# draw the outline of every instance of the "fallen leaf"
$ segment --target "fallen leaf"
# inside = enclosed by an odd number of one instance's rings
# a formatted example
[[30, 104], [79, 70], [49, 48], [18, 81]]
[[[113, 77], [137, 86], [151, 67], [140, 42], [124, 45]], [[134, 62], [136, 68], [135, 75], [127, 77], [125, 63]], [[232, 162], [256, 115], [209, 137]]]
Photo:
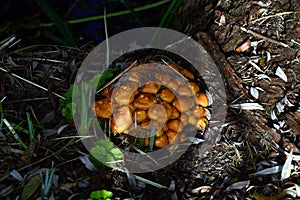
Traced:
[[290, 177], [292, 168], [293, 167], [292, 164], [293, 156], [292, 152], [294, 151], [291, 151], [288, 155], [287, 153], [287, 158], [283, 166], [281, 174], [281, 180], [284, 180]]
[[222, 14], [220, 18], [219, 23], [224, 26], [226, 23], [226, 19], [224, 15]]
[[250, 94], [256, 99], [258, 99], [259, 95], [259, 94], [258, 90], [254, 87], [250, 87]]
[[287, 82], [287, 76], [286, 75], [281, 68], [282, 67], [277, 67], [275, 74], [276, 75], [284, 81]]
[[201, 186], [199, 187], [192, 190], [191, 189], [191, 193], [198, 193], [200, 190], [200, 193], [211, 192], [209, 191], [213, 188], [210, 186]]
[[248, 49], [249, 49], [251, 45], [251, 41], [249, 40], [248, 40], [247, 41], [238, 47], [237, 47], [235, 51], [239, 53], [244, 52]]
[[244, 110], [264, 110], [264, 109], [260, 104], [256, 103], [243, 103], [239, 104], [233, 104], [229, 106], [232, 108], [236, 108]]
[[240, 190], [246, 187], [250, 184], [250, 180], [246, 180], [248, 181], [243, 181], [237, 182], [231, 185], [226, 188], [226, 191], [239, 190]]
[[13, 169], [10, 173], [11, 176], [17, 180], [21, 182], [24, 182], [24, 179], [17, 170]]
[[42, 179], [41, 179], [40, 175], [38, 175], [34, 176], [32, 179], [31, 178], [28, 182], [24, 187], [24, 188], [21, 195], [21, 200], [26, 200], [30, 198], [35, 192], [41, 184], [42, 183]]
[[268, 75], [264, 74], [261, 74], [257, 75], [258, 80], [265, 79], [267, 79], [271, 82], [272, 81], [270, 77]]
[[280, 172], [281, 172], [283, 167], [281, 166], [273, 166], [275, 167], [267, 168], [265, 169], [255, 173], [251, 174], [250, 175], [250, 176], [265, 175], [274, 174]]

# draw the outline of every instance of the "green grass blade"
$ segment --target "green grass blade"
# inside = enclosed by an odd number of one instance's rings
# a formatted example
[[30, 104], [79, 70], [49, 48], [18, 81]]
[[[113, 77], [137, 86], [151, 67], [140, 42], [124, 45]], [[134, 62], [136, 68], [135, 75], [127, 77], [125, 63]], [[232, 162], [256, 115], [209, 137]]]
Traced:
[[[134, 12], [139, 12], [161, 6], [162, 5], [171, 1], [172, 0], [164, 0], [150, 4], [138, 7], [133, 9]], [[99, 16], [95, 16], [83, 18], [71, 20], [67, 21], [67, 23], [72, 24], [82, 23], [86, 22], [99, 20], [104, 18], [104, 15], [97, 15]], [[106, 18], [108, 18], [120, 16], [128, 14], [132, 14], [130, 10], [122, 10], [124, 11], [120, 11], [112, 13], [108, 13], [106, 16]], [[42, 27], [54, 26], [54, 23], [43, 23], [39, 25]]]
[[[179, 9], [182, 4], [182, 0], [173, 0], [168, 8], [168, 9], [161, 20], [158, 26], [159, 27], [163, 27], [168, 28], [172, 21], [175, 15], [172, 13], [177, 13]], [[160, 37], [159, 30], [156, 30], [151, 40], [150, 44], [153, 44], [154, 41], [159, 41], [160, 39]]]
[[179, 9], [182, 4], [183, 0], [176, 0], [176, 2], [171, 12], [166, 19], [163, 25], [163, 27], [167, 27], [166, 28], [170, 26], [171, 23], [175, 16], [176, 15], [172, 13], [177, 13]]
[[10, 132], [18, 143], [24, 148], [25, 148], [26, 150], [27, 146], [21, 139], [14, 129], [12, 125], [4, 118], [3, 121], [10, 131]]
[[154, 124], [151, 126], [150, 139], [149, 150], [152, 151], [153, 149], [155, 137], [156, 128]]
[[67, 23], [67, 22], [62, 19], [44, 0], [38, 0], [38, 2], [41, 7], [47, 15], [48, 17], [53, 23], [62, 37], [65, 44], [66, 45], [76, 46], [78, 42], [77, 41]]
[[29, 134], [30, 141], [32, 141], [34, 137], [35, 133], [35, 132], [32, 121], [30, 117], [30, 114], [28, 113], [26, 113], [27, 119], [28, 124]]
[[123, 4], [130, 12], [134, 17], [139, 25], [143, 27], [144, 26], [142, 21], [135, 10], [124, 0], [121, 0], [121, 4], [122, 2]]
[[[52, 185], [53, 178], [54, 176], [55, 168], [53, 168], [53, 165], [51, 169], [47, 171], [46, 170], [44, 185], [43, 191], [43, 195], [47, 196], [49, 192]], [[50, 170], [50, 175], [49, 176], [49, 172]]]

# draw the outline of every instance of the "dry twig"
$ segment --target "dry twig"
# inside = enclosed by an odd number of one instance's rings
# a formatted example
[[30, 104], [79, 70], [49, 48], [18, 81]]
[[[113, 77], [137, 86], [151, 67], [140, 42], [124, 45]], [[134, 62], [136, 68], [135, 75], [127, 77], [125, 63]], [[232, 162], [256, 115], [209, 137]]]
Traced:
[[269, 38], [253, 31], [251, 30], [249, 30], [243, 27], [240, 27], [241, 30], [245, 32], [254, 36], [255, 37], [259, 38], [268, 42], [276, 44], [287, 48], [288, 47], [289, 47], [288, 45], [282, 42], [280, 42], [271, 38]]

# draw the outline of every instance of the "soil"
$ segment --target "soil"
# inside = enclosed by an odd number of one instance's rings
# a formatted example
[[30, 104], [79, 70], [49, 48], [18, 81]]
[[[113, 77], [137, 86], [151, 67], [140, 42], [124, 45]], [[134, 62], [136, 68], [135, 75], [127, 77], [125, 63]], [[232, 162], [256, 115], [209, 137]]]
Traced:
[[[184, 1], [181, 12], [177, 13], [172, 27], [191, 36], [207, 50], [215, 62], [223, 78], [227, 93], [226, 112], [226, 121], [221, 130], [210, 125], [209, 130], [218, 133], [217, 141], [212, 150], [200, 155], [199, 145], [193, 144], [178, 161], [163, 169], [154, 172], [136, 175], [152, 182], [141, 181], [133, 174], [102, 167], [92, 171], [90, 162], [82, 161], [89, 154], [77, 137], [74, 125], [61, 116], [59, 98], [52, 93], [64, 94], [73, 82], [76, 72], [84, 58], [94, 46], [86, 45], [79, 49], [75, 49], [59, 46], [30, 47], [16, 51], [5, 50], [1, 52], [1, 67], [10, 71], [8, 73], [0, 71], [0, 97], [2, 108], [0, 139], [1, 146], [0, 153], [1, 164], [0, 169], [0, 197], [4, 199], [14, 199], [19, 198], [33, 176], [55, 167], [55, 177], [48, 196], [57, 199], [87, 199], [92, 191], [105, 189], [113, 192], [113, 198], [118, 199], [264, 199], [295, 199], [300, 197], [298, 190], [300, 182], [299, 175], [299, 162], [296, 156], [291, 162], [288, 155], [292, 152], [295, 156], [300, 154], [300, 110], [299, 106], [300, 70], [300, 4], [297, 0], [267, 1], [225, 1]], [[5, 118], [9, 123], [18, 125], [17, 135], [29, 146], [24, 148], [17, 143], [13, 134], [3, 122]], [[30, 113], [31, 119], [35, 125], [35, 136], [32, 140], [22, 128], [27, 126], [27, 113]], [[17, 78], [15, 73], [49, 90], [45, 91]], [[25, 180], [18, 180], [17, 175], [12, 175], [12, 170], [16, 170]], [[43, 193], [36, 190], [33, 199], [39, 198]], [[254, 103], [249, 107], [245, 107], [246, 103]], [[286, 167], [293, 165], [291, 172]], [[283, 179], [284, 173], [289, 174]], [[167, 189], [160, 187], [165, 185]]]

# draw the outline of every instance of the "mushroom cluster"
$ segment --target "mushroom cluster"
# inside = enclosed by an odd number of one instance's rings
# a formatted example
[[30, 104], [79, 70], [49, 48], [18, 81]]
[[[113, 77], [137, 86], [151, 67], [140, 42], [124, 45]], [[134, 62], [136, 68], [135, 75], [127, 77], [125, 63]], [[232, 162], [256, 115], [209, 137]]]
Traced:
[[144, 145], [149, 146], [151, 133], [151, 127], [155, 126], [155, 138], [154, 143], [155, 147], [161, 148], [168, 144], [174, 144], [181, 140], [185, 140], [185, 135], [180, 132], [188, 125], [197, 127], [198, 130], [202, 131], [207, 127], [210, 114], [207, 107], [211, 104], [206, 91], [198, 84], [194, 74], [187, 70], [181, 68], [173, 63], [165, 63], [151, 62], [153, 63], [140, 64], [130, 69], [115, 82], [103, 89], [99, 100], [94, 102], [93, 110], [98, 118], [110, 120], [110, 127], [111, 131], [116, 133], [131, 134], [139, 132], [139, 137], [145, 138]]

